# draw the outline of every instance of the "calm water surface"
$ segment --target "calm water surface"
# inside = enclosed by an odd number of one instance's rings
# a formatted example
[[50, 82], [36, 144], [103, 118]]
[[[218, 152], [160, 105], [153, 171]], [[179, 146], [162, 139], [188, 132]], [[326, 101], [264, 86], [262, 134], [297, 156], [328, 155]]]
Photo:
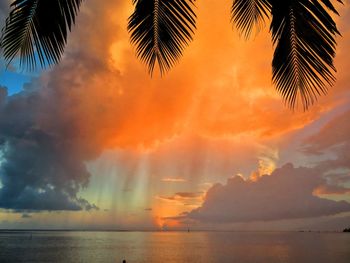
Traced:
[[207, 263], [211, 262], [264, 263], [272, 263], [276, 262], [291, 263], [313, 262], [322, 263], [350, 263], [350, 233], [319, 233], [275, 232], [271, 233], [263, 232], [171, 232], [16, 232], [0, 232], [0, 262], [62, 262], [66, 263], [75, 262], [120, 262], [124, 259], [128, 262], [152, 262], [157, 263], [188, 262], [192, 263], [201, 262]]

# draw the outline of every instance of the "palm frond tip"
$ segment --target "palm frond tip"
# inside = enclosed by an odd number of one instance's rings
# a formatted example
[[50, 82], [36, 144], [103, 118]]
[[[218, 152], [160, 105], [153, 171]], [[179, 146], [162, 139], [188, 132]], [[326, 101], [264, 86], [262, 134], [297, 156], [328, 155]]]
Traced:
[[239, 32], [244, 35], [245, 38], [248, 38], [251, 34], [254, 28], [255, 28], [258, 33], [265, 24], [265, 18], [269, 17], [271, 9], [271, 4], [269, 0], [234, 0], [231, 11], [231, 20], [234, 24]]
[[129, 17], [128, 26], [128, 30], [131, 34], [131, 42], [136, 45], [136, 51], [137, 55], [148, 67], [150, 74], [152, 74], [156, 63], [158, 64], [161, 74], [169, 70], [178, 60], [181, 56], [184, 49], [192, 39], [196, 25], [196, 15], [193, 10], [194, 4], [194, 0], [133, 0], [135, 7], [134, 13]]
[[15, 0], [11, 5], [11, 11], [2, 32], [3, 32], [0, 45], [5, 59], [9, 64], [15, 56], [19, 55], [21, 66], [31, 70], [35, 69], [38, 63], [43, 67], [58, 63], [63, 53], [67, 40], [67, 35], [75, 21], [76, 15], [83, 0]]
[[272, 0], [272, 17], [271, 28], [273, 42], [275, 46], [275, 50], [272, 64], [273, 68], [273, 80], [286, 103], [293, 109], [300, 100], [305, 110], [314, 103], [321, 94], [325, 94], [329, 86], [333, 85], [335, 78], [333, 74], [336, 70], [333, 64], [333, 60], [335, 56], [336, 43], [335, 38], [339, 33], [335, 23], [332, 18], [326, 10], [325, 7], [336, 13], [334, 6], [327, 0], [322, 0], [323, 6], [318, 0], [292, 0], [284, 1]]

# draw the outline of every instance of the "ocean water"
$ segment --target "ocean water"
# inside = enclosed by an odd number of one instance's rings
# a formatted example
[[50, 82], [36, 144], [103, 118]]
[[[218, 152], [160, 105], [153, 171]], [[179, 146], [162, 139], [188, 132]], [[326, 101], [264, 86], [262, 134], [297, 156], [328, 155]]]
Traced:
[[124, 258], [127, 263], [138, 262], [170, 263], [175, 262], [204, 263], [215, 262], [222, 263], [226, 262], [239, 263], [301, 263], [305, 262], [316, 263], [350, 263], [350, 233], [278, 232], [151, 232], [53, 232], [0, 232], [0, 262], [62, 262], [67, 263], [74, 262], [121, 262]]

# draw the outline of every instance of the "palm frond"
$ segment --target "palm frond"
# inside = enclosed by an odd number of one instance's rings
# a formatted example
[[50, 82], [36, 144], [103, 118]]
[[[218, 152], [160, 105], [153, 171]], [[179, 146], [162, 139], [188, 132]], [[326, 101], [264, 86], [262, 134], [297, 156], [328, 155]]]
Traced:
[[336, 70], [333, 64], [333, 60], [335, 56], [336, 41], [335, 38], [339, 33], [334, 21], [325, 8], [337, 13], [332, 3], [328, 0], [322, 0], [323, 5], [317, 0], [271, 0], [272, 6], [272, 17], [271, 28], [273, 42], [275, 46], [275, 50], [272, 64], [273, 68], [273, 80], [286, 103], [293, 109], [300, 99], [305, 110], [315, 102], [320, 95], [326, 93], [329, 87], [334, 84], [335, 78], [333, 74]]
[[239, 32], [244, 35], [245, 38], [249, 38], [254, 28], [255, 28], [258, 33], [262, 29], [265, 24], [265, 18], [269, 17], [270, 12], [271, 8], [270, 0], [234, 0], [231, 11], [231, 20], [234, 24]]
[[67, 40], [67, 35], [75, 21], [76, 15], [83, 0], [15, 0], [11, 5], [12, 9], [6, 21], [6, 25], [3, 29], [0, 44], [5, 60], [10, 63], [15, 56], [19, 55], [21, 66], [31, 70], [36, 69], [38, 59], [42, 68], [59, 62], [64, 50]]
[[156, 63], [158, 64], [161, 74], [167, 71], [178, 61], [182, 54], [184, 49], [192, 39], [196, 25], [196, 15], [193, 10], [195, 0], [133, 0], [135, 7], [134, 13], [129, 17], [128, 26], [128, 30], [131, 34], [131, 42], [136, 45], [136, 51], [137, 55], [148, 67], [149, 73], [152, 74]]

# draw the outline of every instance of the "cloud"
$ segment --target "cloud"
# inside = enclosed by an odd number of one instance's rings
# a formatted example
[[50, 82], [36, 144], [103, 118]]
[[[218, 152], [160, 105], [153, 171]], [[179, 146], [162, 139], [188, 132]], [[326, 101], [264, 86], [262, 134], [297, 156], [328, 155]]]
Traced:
[[198, 192], [194, 193], [190, 192], [179, 192], [175, 194], [175, 196], [185, 199], [198, 198], [202, 196], [203, 192]]
[[305, 140], [305, 145], [303, 149], [304, 152], [310, 154], [321, 154], [328, 150], [338, 146], [343, 147], [350, 142], [350, 110], [340, 114], [324, 125], [315, 135], [311, 136]]
[[260, 177], [257, 181], [245, 180], [241, 176], [236, 176], [229, 179], [225, 185], [217, 184], [208, 190], [202, 206], [188, 213], [187, 218], [194, 219], [204, 222], [238, 222], [280, 220], [284, 219], [305, 218], [324, 216], [350, 211], [350, 202], [326, 200], [312, 194], [316, 188], [328, 184], [318, 169], [301, 167], [296, 168], [291, 164], [287, 164], [276, 170], [269, 176]]
[[0, 190], [0, 207], [5, 209], [22, 210], [72, 210], [91, 209], [95, 207], [77, 196], [82, 187], [88, 184], [89, 175], [84, 165], [83, 160], [88, 158], [89, 154], [88, 150], [76, 149], [72, 140], [72, 131], [68, 124], [59, 127], [66, 130], [51, 130], [43, 128], [38, 122], [38, 118], [50, 118], [51, 112], [43, 111], [40, 104], [42, 99], [40, 93], [28, 89], [17, 95], [3, 98], [0, 105], [0, 149], [1, 155], [0, 178], [2, 186]]
[[[307, 138], [304, 142], [304, 147], [300, 150], [308, 156], [317, 155], [323, 160], [317, 162], [316, 165], [317, 169], [324, 172], [329, 184], [333, 187], [333, 191], [328, 188], [323, 190], [324, 192], [342, 192], [347, 191], [341, 187], [350, 181], [350, 132], [350, 110], [336, 116], [322, 127], [317, 133]], [[336, 187], [338, 190], [334, 191]]]
[[162, 178], [161, 180], [162, 182], [177, 183], [182, 183], [187, 182], [187, 180], [183, 178]]
[[[345, 187], [336, 185], [324, 185], [320, 186], [314, 190], [314, 194], [319, 195], [339, 195], [350, 194], [350, 188]], [[349, 175], [348, 180], [350, 180], [350, 176]]]
[[5, 99], [6, 99], [7, 95], [7, 88], [5, 86], [1, 86], [0, 84], [0, 105], [3, 104]]
[[256, 182], [252, 180], [245, 180], [238, 176], [228, 180], [225, 186], [218, 184], [209, 189], [202, 207], [189, 212], [188, 217], [205, 221], [219, 220], [233, 222], [288, 219], [313, 217], [331, 215], [349, 211], [349, 203], [344, 201], [338, 202], [322, 198], [321, 196], [334, 197], [338, 200], [347, 199], [350, 188], [348, 184], [350, 180], [350, 125], [350, 110], [332, 117], [321, 129], [304, 141], [302, 151], [306, 158], [318, 156], [319, 160], [315, 161], [310, 168], [303, 167], [295, 168], [288, 164], [276, 170], [269, 176], [264, 176]]
[[6, 0], [4, 0], [0, 2], [0, 27], [2, 27], [4, 25], [6, 17], [7, 17], [9, 11], [10, 1]]
[[318, 194], [333, 195], [343, 195], [349, 193], [349, 189], [345, 185], [350, 182], [350, 155], [349, 157], [350, 149], [350, 111], [346, 111], [336, 116], [328, 122], [316, 133], [305, 140], [301, 151], [308, 156], [318, 155], [322, 160], [317, 162], [314, 167], [323, 172], [328, 184], [319, 187], [316, 191]]
[[158, 199], [162, 201], [174, 203], [183, 205], [194, 206], [198, 206], [201, 201], [202, 201], [203, 195], [205, 193], [201, 192], [178, 192], [171, 196], [157, 196], [157, 200]]
[[26, 219], [32, 218], [32, 215], [25, 213], [23, 214], [22, 214], [21, 218]]

